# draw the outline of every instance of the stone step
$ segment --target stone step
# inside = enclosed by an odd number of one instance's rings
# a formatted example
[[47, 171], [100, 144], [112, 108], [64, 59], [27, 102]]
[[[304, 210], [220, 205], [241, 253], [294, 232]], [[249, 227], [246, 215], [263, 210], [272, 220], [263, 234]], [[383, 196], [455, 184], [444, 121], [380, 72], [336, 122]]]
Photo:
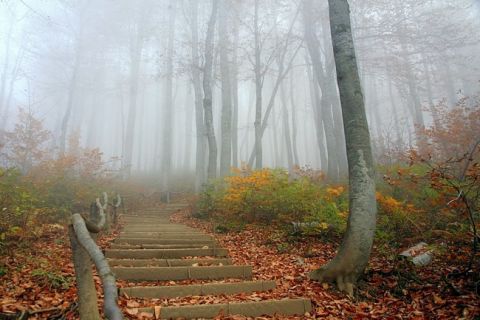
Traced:
[[175, 213], [177, 212], [186, 209], [183, 207], [179, 207], [177, 208], [169, 208], [150, 210], [145, 210], [137, 211], [136, 214], [160, 214]]
[[[192, 319], [205, 318], [210, 319], [214, 318], [221, 313], [225, 316], [238, 315], [242, 315], [248, 317], [258, 317], [266, 315], [271, 316], [276, 315], [295, 316], [293, 315], [302, 316], [306, 313], [312, 311], [312, 305], [310, 300], [298, 298], [299, 299], [270, 300], [255, 302], [235, 302], [220, 304], [214, 304], [192, 305], [182, 306], [160, 307], [159, 319]], [[154, 315], [154, 308], [139, 308], [139, 312], [145, 312]]]
[[121, 215], [122, 219], [126, 220], [133, 219], [144, 219], [163, 220], [168, 220], [168, 222], [172, 222], [169, 219], [171, 215], [169, 214], [153, 214], [133, 215], [129, 214], [127, 215]]
[[191, 256], [196, 257], [207, 256], [226, 257], [228, 254], [228, 250], [221, 248], [215, 248], [211, 249], [129, 249], [109, 249], [105, 250], [105, 255], [107, 258], [128, 259], [167, 259], [188, 257]]
[[156, 223], [146, 221], [148, 222], [127, 223], [124, 227], [124, 229], [133, 229], [137, 228], [142, 229], [149, 229], [147, 228], [158, 230], [163, 230], [167, 231], [174, 230], [197, 231], [200, 230], [184, 226], [179, 225], [163, 224]]
[[174, 228], [156, 228], [152, 226], [132, 227], [127, 226], [122, 229], [122, 232], [137, 232], [156, 233], [154, 232], [161, 233], [176, 233], [205, 234], [205, 233], [197, 229]]
[[[165, 225], [176, 225], [165, 219], [161, 218], [150, 218], [137, 217], [133, 218], [125, 218], [121, 220], [126, 223], [128, 225], [133, 224], [152, 223], [160, 224]], [[184, 225], [179, 225], [185, 227], [187, 227]]]
[[172, 233], [150, 232], [140, 232], [137, 231], [133, 232], [121, 232], [118, 237], [125, 238], [142, 238], [147, 237], [151, 239], [179, 239], [179, 238], [187, 240], [213, 240], [213, 237], [207, 234], [197, 233]]
[[113, 249], [168, 249], [189, 248], [202, 248], [206, 249], [209, 248], [213, 248], [213, 245], [197, 244], [170, 244], [166, 245], [152, 244], [140, 244], [136, 245], [128, 244], [113, 244], [108, 248]]
[[136, 214], [137, 215], [129, 214], [124, 214], [120, 216], [123, 219], [142, 218], [156, 219], [161, 220], [165, 220], [167, 223], [170, 222], [170, 218], [171, 214], [144, 214], [140, 215]]
[[148, 231], [128, 230], [124, 230], [119, 233], [119, 237], [125, 238], [123, 237], [156, 238], [170, 238], [191, 239], [192, 236], [194, 240], [195, 239], [210, 239], [213, 237], [202, 232], [174, 231], [159, 232], [157, 231]]
[[135, 220], [132, 218], [124, 219], [120, 219], [121, 223], [126, 226], [130, 225], [131, 224], [143, 223], [160, 224], [169, 224], [171, 223], [169, 219], [162, 219], [164, 218], [158, 219], [154, 219], [150, 218], [144, 219], [140, 217], [139, 218], [135, 218]]
[[144, 218], [159, 219], [163, 219], [168, 221], [169, 223], [170, 221], [170, 215], [171, 217], [172, 213], [152, 213], [136, 214], [126, 213], [128, 214], [123, 214], [121, 215], [122, 219], [127, 218], [125, 219], [136, 218]]
[[189, 235], [207, 235], [206, 233], [199, 231], [194, 231], [180, 230], [174, 231], [176, 230], [170, 230], [162, 231], [157, 229], [145, 230], [134, 228], [136, 229], [123, 229], [120, 234], [127, 233], [139, 233], [148, 234], [149, 236], [157, 234], [172, 235], [180, 235], [181, 237]]
[[197, 266], [161, 267], [112, 267], [112, 271], [115, 275], [117, 279], [132, 281], [168, 281], [191, 280], [214, 280], [231, 278], [236, 279], [251, 279], [252, 273], [252, 266], [246, 266], [228, 265], [226, 266]]
[[108, 259], [109, 266], [114, 267], [114, 266], [133, 267], [165, 267], [186, 266], [190, 266], [199, 265], [203, 266], [212, 265], [231, 265], [232, 263], [231, 259], [227, 258], [217, 258], [203, 259], [198, 259]]
[[266, 291], [274, 289], [276, 285], [275, 281], [241, 281], [243, 282], [225, 283], [210, 283], [194, 285], [163, 286], [159, 287], [128, 287], [120, 289], [120, 294], [125, 294], [129, 297], [139, 298], [156, 299], [192, 296], [217, 295], [223, 294], [230, 295], [241, 293], [248, 293]]
[[206, 245], [211, 246], [216, 242], [211, 238], [206, 239], [208, 240], [194, 239], [176, 238], [164, 239], [140, 238], [126, 237], [121, 236], [113, 241], [117, 244], [123, 244], [140, 245], [144, 244], [167, 245], [177, 244], [194, 245]]
[[175, 212], [182, 209], [174, 208], [162, 208], [160, 209], [154, 209], [150, 210], [146, 209], [137, 211], [135, 214], [152, 214], [169, 213]]
[[139, 217], [134, 219], [132, 218], [125, 219], [124, 221], [126, 225], [124, 226], [138, 226], [149, 225], [154, 224], [159, 227], [173, 228], [174, 227], [192, 229], [194, 229], [185, 225], [181, 224], [172, 223], [168, 221], [164, 221], [164, 219], [153, 219], [149, 218], [147, 219]]
[[128, 230], [120, 232], [119, 237], [137, 237], [160, 238], [171, 238], [194, 239], [212, 239], [212, 236], [204, 233], [198, 232], [187, 232], [169, 231], [165, 232], [139, 231], [131, 231]]
[[123, 221], [127, 221], [144, 220], [162, 221], [166, 221], [163, 223], [168, 224], [178, 224], [171, 221], [170, 222], [170, 217], [165, 215], [165, 216], [158, 216], [152, 215], [153, 216], [148, 216], [142, 215], [144, 216], [121, 216]]
[[175, 232], [173, 231], [182, 232], [202, 232], [197, 229], [190, 228], [186, 227], [170, 226], [164, 226], [153, 223], [143, 223], [141, 224], [129, 224], [125, 226], [124, 226], [122, 230], [126, 231], [127, 230], [149, 231], [156, 231], [160, 230], [164, 232]]

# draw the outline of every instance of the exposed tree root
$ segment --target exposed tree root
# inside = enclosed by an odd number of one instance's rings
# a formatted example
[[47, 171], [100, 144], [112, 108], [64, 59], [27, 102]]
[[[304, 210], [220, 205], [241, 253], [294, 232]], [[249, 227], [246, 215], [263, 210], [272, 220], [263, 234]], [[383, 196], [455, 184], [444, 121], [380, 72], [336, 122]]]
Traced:
[[354, 297], [354, 288], [356, 284], [358, 277], [358, 273], [352, 268], [350, 268], [344, 264], [340, 264], [334, 259], [329, 263], [325, 265], [320, 268], [309, 273], [309, 278], [321, 282], [336, 282], [338, 289], [343, 292], [347, 293], [350, 297]]

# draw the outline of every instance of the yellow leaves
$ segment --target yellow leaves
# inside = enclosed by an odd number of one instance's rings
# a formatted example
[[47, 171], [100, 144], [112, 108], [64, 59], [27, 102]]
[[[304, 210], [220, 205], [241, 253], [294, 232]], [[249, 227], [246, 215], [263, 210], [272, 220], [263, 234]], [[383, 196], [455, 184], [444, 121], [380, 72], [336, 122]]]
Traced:
[[389, 196], [388, 196], [384, 198], [384, 203], [387, 207], [394, 208], [398, 208], [401, 204], [400, 202]]
[[413, 214], [418, 213], [423, 211], [418, 209], [414, 204], [401, 202], [393, 197], [384, 195], [379, 192], [376, 193], [376, 198], [379, 208], [383, 211], [388, 214], [396, 213], [409, 214]]
[[402, 205], [402, 203], [390, 196], [385, 196], [383, 195], [379, 192], [377, 192], [376, 195], [376, 199], [379, 204], [380, 205], [386, 208], [386, 209], [393, 210], [400, 208]]
[[268, 169], [249, 171], [242, 169], [233, 169], [233, 173], [239, 173], [240, 175], [231, 176], [224, 178], [228, 185], [228, 186], [222, 198], [223, 206], [230, 209], [233, 207], [240, 206], [244, 200], [248, 192], [257, 191], [262, 188], [273, 185], [274, 181], [272, 172]]
[[341, 195], [345, 190], [346, 189], [342, 186], [337, 186], [339, 187], [330, 187], [326, 189], [327, 194], [332, 197], [337, 197]]
[[339, 216], [346, 219], [347, 218], [349, 213], [347, 212], [349, 211], [342, 211], [338, 213]]

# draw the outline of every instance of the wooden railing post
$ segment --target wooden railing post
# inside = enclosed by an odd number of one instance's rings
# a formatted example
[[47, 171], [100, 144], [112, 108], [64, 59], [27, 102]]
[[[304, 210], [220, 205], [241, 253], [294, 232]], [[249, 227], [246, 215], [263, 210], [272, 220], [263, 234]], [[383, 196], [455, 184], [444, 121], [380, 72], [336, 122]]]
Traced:
[[[121, 197], [117, 192], [116, 198], [116, 202], [112, 204], [112, 208], [113, 212], [112, 211], [113, 219], [113, 223], [115, 226], [118, 222], [118, 209], [121, 205], [123, 208], [123, 202]], [[125, 212], [124, 213], [125, 215]]]
[[82, 320], [97, 320], [101, 319], [99, 314], [97, 297], [92, 268], [92, 262], [88, 253], [81, 245], [78, 241], [72, 224], [68, 228], [71, 245], [73, 261], [74, 265], [78, 299], [79, 311]]
[[77, 213], [72, 215], [72, 222], [69, 228], [69, 235], [71, 243], [73, 259], [76, 276], [80, 318], [82, 320], [96, 320], [100, 319], [97, 302], [97, 295], [93, 278], [92, 267], [92, 259], [95, 265], [102, 282], [104, 294], [104, 313], [107, 319], [112, 320], [122, 320], [123, 316], [117, 302], [118, 298], [118, 294], [115, 277], [111, 271], [106, 259], [95, 241], [98, 232], [102, 230], [107, 224], [107, 218], [104, 211], [108, 208], [108, 196], [104, 192], [104, 205], [98, 197], [95, 202], [91, 207], [91, 215], [89, 219]]

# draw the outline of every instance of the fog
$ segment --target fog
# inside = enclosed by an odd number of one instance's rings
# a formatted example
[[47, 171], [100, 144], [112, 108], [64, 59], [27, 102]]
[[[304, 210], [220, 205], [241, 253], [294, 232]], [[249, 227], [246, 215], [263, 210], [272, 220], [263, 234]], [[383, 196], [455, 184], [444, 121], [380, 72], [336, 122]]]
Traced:
[[[291, 169], [296, 165], [320, 169], [332, 176], [341, 176], [346, 170], [345, 147], [341, 114], [330, 36], [327, 1], [294, 0], [33, 0], [2, 0], [0, 7], [0, 131], [13, 129], [20, 107], [42, 120], [54, 137], [51, 152], [59, 155], [68, 148], [69, 136], [78, 135], [83, 146], [100, 149], [110, 167], [124, 177], [139, 174], [157, 178], [166, 189], [179, 174], [196, 175], [197, 186], [208, 177], [228, 174], [229, 168], [249, 164], [254, 167], [280, 167]], [[356, 0], [350, 2], [355, 43], [371, 135], [379, 162], [388, 149], [408, 148], [416, 144], [415, 127], [430, 125], [433, 121], [430, 106], [439, 102], [453, 106], [460, 97], [478, 94], [480, 75], [480, 2], [476, 0]], [[209, 131], [209, 90], [211, 94], [213, 130]], [[212, 133], [218, 152], [212, 164]]]

